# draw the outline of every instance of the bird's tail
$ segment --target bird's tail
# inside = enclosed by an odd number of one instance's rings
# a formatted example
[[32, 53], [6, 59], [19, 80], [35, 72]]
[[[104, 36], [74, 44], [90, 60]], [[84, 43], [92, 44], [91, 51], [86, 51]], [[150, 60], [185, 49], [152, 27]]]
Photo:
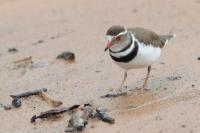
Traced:
[[174, 34], [171, 35], [160, 35], [160, 39], [161, 41], [164, 45], [168, 43], [169, 40], [177, 36]]

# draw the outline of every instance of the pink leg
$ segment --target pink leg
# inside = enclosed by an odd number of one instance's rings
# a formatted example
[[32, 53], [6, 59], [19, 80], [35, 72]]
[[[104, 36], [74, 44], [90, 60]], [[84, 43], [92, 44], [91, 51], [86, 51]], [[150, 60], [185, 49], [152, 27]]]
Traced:
[[119, 91], [122, 92], [122, 90], [125, 80], [126, 82], [127, 76], [127, 71], [124, 72], [124, 77], [120, 86]]
[[142, 90], [146, 89], [148, 80], [150, 74], [151, 68], [151, 66], [148, 66], [147, 74], [143, 85], [141, 89]]

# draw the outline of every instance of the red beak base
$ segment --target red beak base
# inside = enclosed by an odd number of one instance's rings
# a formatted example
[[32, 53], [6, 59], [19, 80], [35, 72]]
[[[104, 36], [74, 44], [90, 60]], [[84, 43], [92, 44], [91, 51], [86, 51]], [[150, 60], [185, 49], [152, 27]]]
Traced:
[[107, 45], [104, 50], [105, 51], [106, 51], [112, 46], [112, 42], [110, 41], [108, 41]]

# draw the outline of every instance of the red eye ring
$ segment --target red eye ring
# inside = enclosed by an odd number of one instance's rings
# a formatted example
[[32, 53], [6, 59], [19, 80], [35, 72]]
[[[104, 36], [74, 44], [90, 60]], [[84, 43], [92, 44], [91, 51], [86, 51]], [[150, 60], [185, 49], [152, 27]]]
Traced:
[[119, 36], [115, 38], [117, 39], [115, 40], [120, 41], [121, 40], [121, 36]]

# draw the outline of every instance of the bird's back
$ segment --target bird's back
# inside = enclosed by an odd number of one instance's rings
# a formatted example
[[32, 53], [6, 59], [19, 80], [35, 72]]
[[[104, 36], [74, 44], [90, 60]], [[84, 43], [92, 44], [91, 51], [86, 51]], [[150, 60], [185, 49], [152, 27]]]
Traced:
[[159, 35], [154, 32], [150, 30], [138, 27], [134, 28], [128, 28], [128, 31], [133, 33], [137, 40], [141, 42], [145, 45], [151, 45], [155, 47], [158, 47], [163, 48], [167, 41], [171, 39], [171, 38], [175, 36], [173, 35]]

